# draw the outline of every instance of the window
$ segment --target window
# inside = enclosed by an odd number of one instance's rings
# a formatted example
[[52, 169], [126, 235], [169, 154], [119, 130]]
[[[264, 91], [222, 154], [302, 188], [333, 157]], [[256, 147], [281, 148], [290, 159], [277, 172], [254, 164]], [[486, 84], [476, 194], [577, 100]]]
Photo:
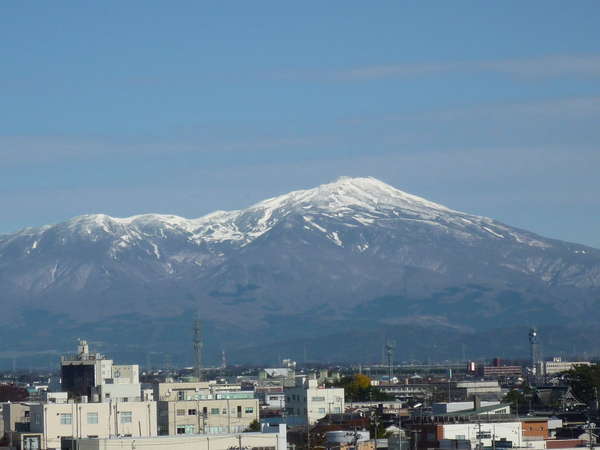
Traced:
[[179, 416], [185, 416], [186, 412], [185, 409], [177, 409], [176, 411], [176, 415]]
[[218, 408], [211, 408], [211, 413], [212, 415], [216, 415], [220, 414], [220, 409]]
[[185, 428], [182, 426], [178, 426], [177, 429], [177, 434], [185, 434]]
[[318, 411], [320, 414], [325, 414], [326, 410], [325, 412], [325, 408], [319, 408]]
[[242, 407], [243, 406], [239, 405], [237, 407], [237, 417], [240, 418], [242, 417]]
[[254, 412], [254, 408], [252, 407], [246, 407], [245, 409], [245, 413], [248, 414], [253, 414]]
[[196, 409], [188, 409], [188, 415], [195, 416], [197, 413]]
[[120, 423], [123, 424], [132, 423], [132, 412], [130, 411], [123, 411], [121, 412], [120, 413]]
[[321, 402], [325, 401], [325, 397], [320, 396], [318, 397], [312, 397], [312, 401], [315, 402]]
[[225, 415], [227, 414], [227, 409], [225, 408], [222, 409], [222, 414]]
[[177, 399], [180, 400], [185, 400], [185, 391], [177, 391]]
[[334, 407], [334, 413], [341, 413], [341, 408], [339, 407]]
[[203, 407], [203, 416], [205, 416], [206, 418], [207, 414], [207, 407]]
[[87, 424], [98, 424], [98, 413], [96, 412], [88, 412], [87, 415]]
[[60, 424], [63, 425], [71, 425], [72, 423], [72, 414], [70, 413], [64, 413], [60, 414]]

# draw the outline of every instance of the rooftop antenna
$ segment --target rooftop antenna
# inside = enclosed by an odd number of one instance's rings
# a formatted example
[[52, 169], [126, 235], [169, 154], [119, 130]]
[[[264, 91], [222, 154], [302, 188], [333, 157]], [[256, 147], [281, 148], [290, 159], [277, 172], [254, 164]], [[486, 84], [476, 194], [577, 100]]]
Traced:
[[392, 360], [393, 352], [396, 346], [396, 342], [392, 340], [388, 340], [385, 345], [385, 350], [387, 355], [388, 375], [388, 380], [391, 385], [391, 383], [393, 370], [392, 369]]
[[199, 318], [194, 321], [194, 333], [193, 337], [194, 359], [194, 376], [200, 381], [202, 378], [202, 361], [203, 339], [203, 331], [202, 322]]

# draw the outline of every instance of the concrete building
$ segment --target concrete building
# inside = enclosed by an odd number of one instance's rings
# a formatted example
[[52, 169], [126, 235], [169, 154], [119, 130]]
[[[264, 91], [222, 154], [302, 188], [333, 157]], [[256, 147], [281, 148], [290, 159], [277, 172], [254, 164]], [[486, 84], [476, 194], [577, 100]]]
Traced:
[[463, 381], [452, 383], [451, 390], [453, 398], [464, 400], [471, 400], [476, 396], [482, 399], [494, 400], [502, 398], [502, 390], [497, 380], [492, 381]]
[[223, 399], [198, 400], [158, 401], [158, 426], [160, 435], [167, 435], [196, 434], [200, 433], [209, 434], [238, 433], [245, 431], [254, 420], [259, 421], [259, 404], [258, 399], [253, 399], [253, 395], [250, 391], [244, 399], [240, 392]]
[[225, 384], [213, 382], [202, 382], [195, 381], [191, 382], [164, 382], [153, 385], [154, 393], [154, 399], [158, 401], [202, 400], [222, 398], [222, 394], [230, 395], [234, 392], [241, 392], [241, 386], [238, 384]]
[[477, 367], [477, 373], [481, 376], [485, 378], [512, 377], [518, 377], [522, 376], [523, 371], [521, 366], [517, 366], [503, 365], [499, 358], [494, 358], [491, 366], [481, 365]]
[[[436, 403], [432, 404], [432, 415], [442, 415], [455, 412], [460, 412], [472, 410], [476, 408], [495, 406], [504, 411], [508, 405], [503, 405], [498, 402], [494, 401], [483, 401], [479, 402], [475, 401], [468, 401], [464, 402]], [[510, 407], [506, 413], [506, 414], [510, 414]]]
[[548, 376], [567, 371], [573, 369], [575, 366], [580, 365], [590, 366], [592, 364], [588, 361], [562, 361], [562, 358], [558, 357], [554, 357], [551, 361], [539, 361], [535, 372], [541, 376]]
[[258, 392], [256, 394], [262, 408], [269, 409], [281, 410], [285, 408], [285, 394], [282, 392], [271, 392], [264, 391]]
[[344, 388], [329, 388], [319, 387], [317, 379], [308, 379], [298, 377], [294, 387], [287, 387], [284, 389], [287, 415], [290, 421], [313, 424], [318, 420], [324, 417], [328, 414], [338, 414], [343, 412], [345, 408]]
[[61, 438], [77, 438], [94, 437], [103, 438], [123, 436], [157, 436], [157, 411], [155, 402], [104, 402], [98, 403], [31, 404], [31, 417], [30, 432], [42, 434], [42, 449], [61, 448]]
[[2, 416], [3, 428], [5, 433], [19, 431], [29, 431], [31, 408], [31, 402], [7, 402], [2, 404]]
[[211, 435], [197, 435], [163, 436], [147, 438], [139, 438], [99, 439], [78, 439], [73, 446], [78, 450], [118, 450], [135, 448], [137, 450], [221, 450], [238, 449], [287, 450], [286, 425], [280, 425], [275, 433], [269, 431], [246, 433]]
[[455, 441], [469, 441], [472, 449], [480, 444], [486, 447], [492, 447], [492, 441], [506, 441], [511, 443], [513, 447], [520, 447], [523, 440], [523, 432], [522, 423], [519, 419], [504, 421], [487, 421], [456, 423], [449, 423], [444, 421], [434, 422], [415, 423], [407, 424], [406, 427], [411, 435], [416, 438], [417, 448], [421, 449], [438, 448], [442, 446], [440, 441], [450, 440]]
[[381, 391], [393, 396], [397, 399], [403, 401], [416, 400], [423, 401], [432, 397], [433, 386], [428, 384], [412, 384], [404, 383], [406, 384], [384, 385], [380, 385], [378, 386]]
[[139, 365], [114, 365], [112, 360], [105, 358], [101, 353], [90, 353], [89, 346], [86, 340], [80, 340], [77, 353], [61, 357], [61, 367], [62, 391], [67, 392], [70, 398], [85, 401], [141, 401], [141, 386], [139, 382]]

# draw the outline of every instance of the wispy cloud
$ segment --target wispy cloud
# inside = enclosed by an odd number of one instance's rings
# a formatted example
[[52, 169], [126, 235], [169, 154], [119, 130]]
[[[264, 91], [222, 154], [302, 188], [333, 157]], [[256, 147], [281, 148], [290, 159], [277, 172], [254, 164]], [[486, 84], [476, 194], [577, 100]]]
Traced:
[[462, 61], [386, 64], [352, 68], [346, 70], [332, 71], [323, 73], [321, 78], [336, 80], [358, 81], [391, 78], [407, 78], [439, 74], [483, 72], [506, 74], [513, 76], [534, 78], [571, 76], [586, 77], [600, 77], [600, 55], [554, 55], [522, 59], [511, 59], [476, 61]]

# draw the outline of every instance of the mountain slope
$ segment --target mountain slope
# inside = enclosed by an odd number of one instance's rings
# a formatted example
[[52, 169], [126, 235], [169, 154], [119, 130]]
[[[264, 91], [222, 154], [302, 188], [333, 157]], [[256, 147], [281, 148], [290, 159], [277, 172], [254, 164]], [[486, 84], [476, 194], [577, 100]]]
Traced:
[[243, 210], [217, 212], [195, 219], [153, 214], [120, 219], [98, 214], [83, 216], [55, 225], [27, 229], [0, 237], [0, 298], [4, 312], [0, 321], [26, 327], [28, 311], [49, 311], [76, 323], [97, 323], [127, 314], [131, 320], [173, 318], [188, 327], [191, 312], [199, 309], [206, 321], [214, 322], [216, 336], [234, 327], [241, 343], [250, 335], [265, 343], [327, 332], [347, 331], [349, 323], [371, 328], [388, 325], [438, 327], [459, 332], [495, 327], [569, 320], [590, 324], [597, 321], [600, 296], [600, 250], [550, 239], [485, 218], [457, 211], [401, 191], [373, 178], [342, 178], [332, 183], [268, 199]]

